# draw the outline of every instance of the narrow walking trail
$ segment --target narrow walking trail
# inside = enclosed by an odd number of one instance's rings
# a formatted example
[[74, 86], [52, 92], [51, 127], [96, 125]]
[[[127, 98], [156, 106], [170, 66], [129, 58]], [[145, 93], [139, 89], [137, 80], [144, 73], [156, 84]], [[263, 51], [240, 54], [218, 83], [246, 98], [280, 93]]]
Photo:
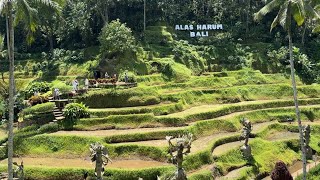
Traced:
[[[71, 159], [49, 158], [42, 158], [22, 157], [25, 166], [29, 167], [32, 166], [44, 166], [49, 167], [70, 168], [88, 168], [92, 169], [95, 165], [96, 164], [92, 163], [89, 157], [85, 159], [78, 158], [76, 159]], [[107, 167], [109, 168], [130, 169], [150, 168], [154, 167], [165, 166], [172, 166], [172, 164], [164, 163], [163, 162], [144, 160], [134, 159], [132, 160], [113, 160], [112, 163], [108, 164]], [[7, 159], [0, 161], [0, 164], [5, 165], [7, 164]], [[20, 159], [16, 158], [14, 158], [14, 162], [20, 162]]]

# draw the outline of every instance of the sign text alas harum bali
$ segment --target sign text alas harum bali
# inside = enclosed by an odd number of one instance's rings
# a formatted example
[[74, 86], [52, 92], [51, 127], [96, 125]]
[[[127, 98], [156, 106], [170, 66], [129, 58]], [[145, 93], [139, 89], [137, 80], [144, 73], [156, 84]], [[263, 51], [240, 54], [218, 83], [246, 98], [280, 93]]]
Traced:
[[209, 31], [216, 30], [223, 30], [223, 25], [221, 24], [204, 24], [202, 25], [175, 25], [175, 30], [182, 31], [190, 31], [190, 37], [194, 38], [197, 37], [208, 37], [209, 35]]

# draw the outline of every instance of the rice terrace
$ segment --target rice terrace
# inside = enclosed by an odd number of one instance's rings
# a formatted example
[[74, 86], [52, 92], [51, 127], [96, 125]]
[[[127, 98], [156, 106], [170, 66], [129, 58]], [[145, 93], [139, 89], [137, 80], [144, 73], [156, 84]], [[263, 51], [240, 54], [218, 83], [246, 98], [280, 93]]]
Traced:
[[71, 0], [0, 0], [0, 179], [19, 180], [212, 180], [243, 180], [247, 179], [268, 180], [320, 180], [320, 68], [320, 0], [273, 0], [259, 1], [245, 0], [241, 1], [217, 0]]

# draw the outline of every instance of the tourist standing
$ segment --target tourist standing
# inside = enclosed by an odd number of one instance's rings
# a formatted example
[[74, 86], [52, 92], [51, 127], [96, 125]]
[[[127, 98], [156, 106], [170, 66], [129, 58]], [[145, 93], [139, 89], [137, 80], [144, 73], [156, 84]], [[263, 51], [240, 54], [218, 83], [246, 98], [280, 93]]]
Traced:
[[73, 89], [73, 91], [77, 91], [78, 89], [78, 82], [76, 78], [72, 83]]
[[88, 90], [89, 86], [89, 81], [87, 77], [85, 80], [85, 89]]
[[107, 72], [105, 74], [105, 79], [109, 79], [109, 76]]
[[128, 83], [128, 75], [126, 71], [125, 74], [125, 83]]
[[54, 100], [59, 100], [60, 98], [60, 93], [58, 88], [55, 88], [54, 91]]

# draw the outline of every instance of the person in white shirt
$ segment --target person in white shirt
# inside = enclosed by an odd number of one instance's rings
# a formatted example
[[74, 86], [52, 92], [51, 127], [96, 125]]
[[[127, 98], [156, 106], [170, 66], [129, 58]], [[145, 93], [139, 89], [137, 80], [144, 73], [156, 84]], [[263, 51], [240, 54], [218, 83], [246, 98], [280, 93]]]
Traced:
[[87, 77], [85, 80], [85, 89], [87, 90], [89, 87], [89, 81]]
[[73, 90], [73, 91], [77, 91], [78, 89], [78, 81], [76, 79], [72, 82]]

